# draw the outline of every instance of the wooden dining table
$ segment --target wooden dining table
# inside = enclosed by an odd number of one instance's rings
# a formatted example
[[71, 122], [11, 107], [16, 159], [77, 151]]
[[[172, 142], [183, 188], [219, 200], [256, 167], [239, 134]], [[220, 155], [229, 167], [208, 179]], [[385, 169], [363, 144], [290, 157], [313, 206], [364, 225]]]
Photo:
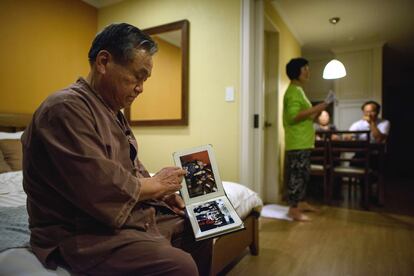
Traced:
[[[377, 203], [380, 205], [384, 205], [385, 201], [385, 190], [384, 175], [385, 163], [386, 143], [369, 143], [370, 166], [370, 170], [371, 174], [375, 175], [377, 182], [377, 187], [376, 191]], [[325, 144], [325, 147], [329, 147], [329, 143], [333, 143], [337, 146], [348, 146], [358, 142], [358, 140], [355, 140], [358, 134], [369, 133], [365, 131], [318, 131], [317, 133], [321, 137], [336, 137], [335, 141], [329, 138], [317, 141], [315, 141], [315, 145], [321, 148], [321, 144]]]

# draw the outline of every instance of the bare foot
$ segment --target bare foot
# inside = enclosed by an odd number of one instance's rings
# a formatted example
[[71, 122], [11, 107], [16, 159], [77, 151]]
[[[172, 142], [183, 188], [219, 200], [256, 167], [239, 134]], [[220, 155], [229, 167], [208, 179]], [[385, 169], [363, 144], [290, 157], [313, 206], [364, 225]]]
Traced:
[[305, 201], [302, 202], [299, 202], [298, 205], [298, 209], [303, 212], [317, 212], [320, 210], [316, 208], [311, 205]]
[[296, 208], [290, 207], [288, 212], [287, 216], [293, 219], [293, 220], [305, 222], [307, 221], [311, 221], [311, 219], [307, 216], [303, 214], [301, 210], [297, 207]]

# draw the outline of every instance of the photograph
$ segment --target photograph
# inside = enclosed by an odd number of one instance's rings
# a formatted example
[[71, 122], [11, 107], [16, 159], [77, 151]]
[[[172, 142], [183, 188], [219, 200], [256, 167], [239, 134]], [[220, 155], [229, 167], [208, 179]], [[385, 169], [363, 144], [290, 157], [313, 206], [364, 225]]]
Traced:
[[202, 151], [194, 153], [188, 155], [180, 156], [180, 160], [182, 164], [183, 169], [187, 170], [187, 174], [185, 176], [185, 180], [189, 196], [191, 198], [208, 194], [213, 193], [218, 191], [217, 186], [211, 164], [208, 153], [208, 151]]
[[217, 200], [208, 202], [204, 204], [196, 206], [193, 210], [197, 220], [199, 227], [202, 232], [234, 223], [234, 219], [231, 216], [223, 200], [219, 199]]

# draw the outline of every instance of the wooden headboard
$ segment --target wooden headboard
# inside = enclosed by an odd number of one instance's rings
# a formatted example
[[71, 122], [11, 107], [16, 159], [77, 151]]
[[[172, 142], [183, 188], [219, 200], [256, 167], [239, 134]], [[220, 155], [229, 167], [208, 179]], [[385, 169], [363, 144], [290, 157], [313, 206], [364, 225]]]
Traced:
[[26, 126], [30, 123], [32, 116], [32, 114], [21, 114], [15, 113], [17, 114], [9, 113], [0, 113], [0, 131], [13, 132], [24, 130]]

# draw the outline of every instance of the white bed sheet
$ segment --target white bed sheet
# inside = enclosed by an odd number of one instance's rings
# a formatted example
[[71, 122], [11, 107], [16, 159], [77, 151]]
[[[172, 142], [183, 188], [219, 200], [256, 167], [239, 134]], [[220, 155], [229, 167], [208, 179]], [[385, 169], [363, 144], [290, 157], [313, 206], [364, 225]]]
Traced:
[[[12, 172], [8, 172], [0, 174], [0, 196], [17, 195], [21, 194], [25, 195], [23, 191], [22, 180], [22, 171], [14, 171]], [[13, 206], [17, 206], [25, 204], [25, 202], [21, 203], [22, 202], [18, 202], [14, 203], [9, 203]], [[3, 199], [0, 199], [0, 204], [3, 204]]]
[[0, 253], [0, 275], [15, 276], [19, 275], [24, 276], [70, 276], [70, 273], [66, 270], [60, 267], [58, 267], [55, 271], [44, 268], [43, 266], [32, 252], [25, 248], [16, 248], [14, 249], [10, 249]]

